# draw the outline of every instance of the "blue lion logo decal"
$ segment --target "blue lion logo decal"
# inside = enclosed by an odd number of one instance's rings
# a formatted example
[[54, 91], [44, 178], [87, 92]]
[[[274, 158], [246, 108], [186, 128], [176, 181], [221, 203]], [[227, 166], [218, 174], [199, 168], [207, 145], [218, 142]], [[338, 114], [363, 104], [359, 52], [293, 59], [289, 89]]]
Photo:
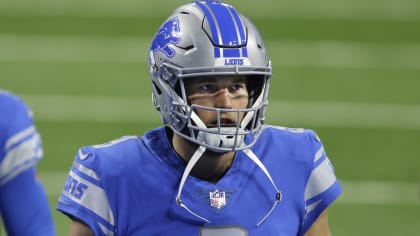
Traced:
[[174, 50], [168, 45], [177, 43], [180, 41], [179, 32], [180, 32], [179, 21], [177, 17], [170, 19], [162, 25], [160, 29], [159, 29], [153, 42], [152, 41], [151, 49], [153, 52], [160, 51], [166, 55], [167, 57], [172, 58], [175, 54], [175, 50]]

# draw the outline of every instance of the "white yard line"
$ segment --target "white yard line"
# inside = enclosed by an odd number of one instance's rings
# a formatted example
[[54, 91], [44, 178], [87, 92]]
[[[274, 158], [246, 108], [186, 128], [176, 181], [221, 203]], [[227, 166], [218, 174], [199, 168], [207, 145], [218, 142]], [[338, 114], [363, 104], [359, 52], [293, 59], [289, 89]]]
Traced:
[[296, 40], [290, 41], [282, 40], [266, 41], [269, 55], [277, 57], [272, 59], [274, 65], [299, 67], [356, 68], [378, 68], [413, 69], [420, 70], [420, 44], [408, 43], [386, 43], [382, 44], [372, 43], [341, 42], [337, 41], [300, 41]]
[[117, 97], [95, 96], [67, 96], [29, 95], [21, 94], [22, 98], [29, 104], [34, 112], [36, 119], [46, 121], [60, 121], [69, 122], [73, 121], [80, 122], [141, 122], [147, 123], [159, 121], [159, 115], [154, 109], [151, 98], [135, 97]]
[[420, 130], [420, 105], [390, 104], [355, 103], [349, 102], [317, 102], [277, 101], [271, 101], [269, 104], [267, 118], [268, 123], [272, 122], [276, 123], [285, 124], [292, 122], [295, 124], [300, 123], [308, 126], [337, 127], [368, 128], [403, 129], [409, 129]]
[[[337, 201], [338, 204], [356, 204], [363, 205], [367, 204], [371, 205], [376, 204], [394, 204], [419, 205], [418, 185], [416, 183], [406, 182], [368, 181], [340, 181], [343, 187], [343, 192]], [[58, 197], [61, 191], [67, 176], [67, 172], [53, 171], [45, 171], [40, 173], [40, 177], [49, 196], [52, 197]]]
[[[146, 63], [146, 57], [151, 38], [127, 37], [110, 38], [102, 37], [51, 36], [47, 35], [29, 36], [0, 34], [0, 62], [22, 62], [67, 63]], [[420, 70], [420, 44], [408, 43], [392, 43], [384, 44], [326, 41], [304, 41], [272, 40], [266, 43], [269, 54], [275, 66], [345, 68], [388, 68]]]
[[420, 201], [420, 185], [415, 183], [399, 182], [370, 181], [369, 181], [341, 181], [343, 188], [343, 193], [338, 200], [339, 203], [348, 204], [406, 204], [419, 205]]
[[[289, 123], [298, 124], [300, 123], [305, 126], [339, 127], [377, 128], [396, 129], [409, 129], [420, 130], [420, 105], [373, 104], [344, 102], [312, 102], [280, 101], [270, 100], [267, 115], [267, 123], [288, 126]], [[42, 121], [81, 122], [99, 122], [156, 123], [160, 121], [159, 115], [155, 110], [152, 104], [151, 98], [145, 97], [73, 96], [31, 95], [20, 94], [23, 98], [32, 108], [35, 113], [35, 118]]]

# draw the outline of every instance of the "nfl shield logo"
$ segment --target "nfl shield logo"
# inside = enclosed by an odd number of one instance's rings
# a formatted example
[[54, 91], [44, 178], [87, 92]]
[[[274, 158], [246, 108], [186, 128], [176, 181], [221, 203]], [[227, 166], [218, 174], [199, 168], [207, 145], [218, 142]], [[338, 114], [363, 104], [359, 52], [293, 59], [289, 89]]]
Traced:
[[216, 190], [213, 192], [209, 192], [209, 194], [211, 206], [216, 208], [220, 210], [220, 209], [226, 205], [226, 194], [223, 190], [223, 192]]

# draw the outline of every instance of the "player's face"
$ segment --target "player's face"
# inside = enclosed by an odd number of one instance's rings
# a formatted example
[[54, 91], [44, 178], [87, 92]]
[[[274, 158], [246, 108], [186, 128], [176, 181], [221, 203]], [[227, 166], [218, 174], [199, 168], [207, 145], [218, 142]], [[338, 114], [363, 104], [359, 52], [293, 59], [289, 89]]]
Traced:
[[[185, 81], [185, 85], [189, 103], [213, 108], [234, 109], [245, 109], [248, 105], [248, 94], [246, 78], [242, 76], [221, 76], [219, 77], [208, 77], [191, 79]], [[196, 108], [195, 111], [208, 128], [217, 126], [217, 112], [214, 111]], [[239, 114], [239, 118], [237, 112], [221, 112], [220, 115], [221, 126], [236, 126], [237, 122], [241, 120], [244, 116], [243, 112]]]

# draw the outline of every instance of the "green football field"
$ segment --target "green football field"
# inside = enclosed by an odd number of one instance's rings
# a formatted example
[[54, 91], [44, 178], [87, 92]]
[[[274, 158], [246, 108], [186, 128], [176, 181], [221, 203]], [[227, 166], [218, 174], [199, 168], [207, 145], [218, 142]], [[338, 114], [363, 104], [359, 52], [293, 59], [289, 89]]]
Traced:
[[[330, 223], [333, 235], [343, 236], [366, 235], [419, 235], [420, 223], [420, 2], [416, 0], [321, 0], [317, 1], [267, 0], [230, 0], [233, 4], [256, 24], [264, 38], [273, 66], [267, 122], [275, 125], [311, 128], [319, 134], [344, 188], [342, 196], [330, 209]], [[34, 111], [36, 124], [42, 136], [45, 155], [39, 166], [40, 174], [48, 193], [59, 235], [67, 235], [69, 220], [54, 209], [74, 156], [80, 146], [102, 143], [124, 135], [142, 135], [146, 130], [160, 125], [159, 117], [152, 106], [147, 61], [149, 43], [156, 30], [173, 9], [186, 1], [174, 0], [157, 1], [133, 0], [114, 1], [106, 0], [81, 1], [31, 0], [1, 0], [0, 5], [0, 87], [22, 96]]]

